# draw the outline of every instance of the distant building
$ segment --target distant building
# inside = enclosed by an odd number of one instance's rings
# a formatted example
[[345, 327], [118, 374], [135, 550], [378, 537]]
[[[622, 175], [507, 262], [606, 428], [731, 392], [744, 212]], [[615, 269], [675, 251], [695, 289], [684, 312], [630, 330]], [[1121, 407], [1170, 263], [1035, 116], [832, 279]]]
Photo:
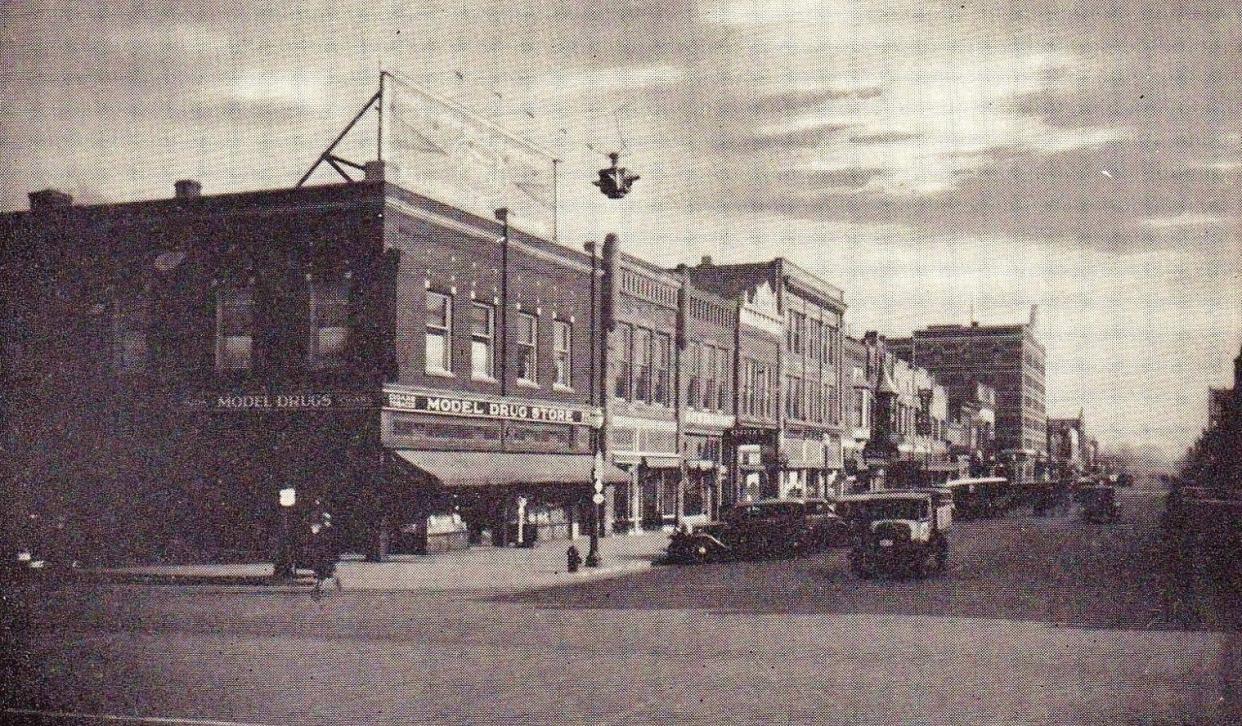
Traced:
[[1089, 440], [1083, 414], [1080, 410], [1079, 416], [1072, 418], [1049, 418], [1047, 425], [1047, 447], [1050, 465], [1054, 474], [1062, 476], [1070, 476], [1083, 473], [1088, 468], [1090, 459]]
[[1025, 324], [1003, 325], [937, 325], [915, 332], [910, 338], [890, 341], [890, 346], [914, 364], [930, 371], [947, 389], [952, 390], [978, 383], [986, 384], [996, 390], [996, 444], [1020, 470], [1016, 474], [1028, 477], [1034, 475], [1034, 462], [1047, 456], [1047, 438], [1045, 404], [1045, 351], [1035, 334], [1035, 312], [1033, 308], [1031, 321]]

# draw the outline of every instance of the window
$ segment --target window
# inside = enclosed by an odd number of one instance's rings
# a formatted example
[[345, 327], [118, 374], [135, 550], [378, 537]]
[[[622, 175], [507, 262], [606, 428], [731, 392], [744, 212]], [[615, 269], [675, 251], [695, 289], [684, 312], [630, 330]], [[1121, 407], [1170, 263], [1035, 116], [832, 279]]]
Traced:
[[792, 311], [790, 319], [790, 348], [793, 353], [798, 354], [803, 353], [804, 347], [806, 320], [806, 316], [802, 313]]
[[216, 368], [223, 371], [251, 369], [253, 363], [254, 319], [254, 290], [252, 285], [230, 285], [217, 288]]
[[701, 344], [697, 342], [690, 342], [687, 347], [686, 358], [686, 371], [688, 379], [687, 392], [687, 406], [693, 408], [699, 408], [701, 397], [700, 393], [701, 383], [700, 365], [703, 353]]
[[471, 378], [488, 380], [495, 378], [495, 358], [494, 349], [495, 327], [495, 308], [490, 304], [474, 302], [471, 306], [470, 332], [471, 336]]
[[518, 376], [519, 380], [534, 384], [538, 384], [538, 322], [536, 316], [525, 313], [518, 313], [517, 347], [518, 357]]
[[348, 281], [341, 280], [332, 282], [316, 281], [311, 283], [309, 292], [310, 338], [308, 349], [308, 359], [311, 368], [323, 369], [344, 364], [349, 331], [349, 308]]
[[149, 357], [148, 332], [150, 302], [144, 295], [115, 301], [113, 313], [114, 338], [113, 349], [113, 366], [116, 373], [132, 373], [146, 370]]
[[729, 367], [729, 356], [727, 350], [718, 350], [719, 354], [717, 361], [716, 376], [717, 385], [716, 390], [716, 411], [725, 412], [727, 403], [727, 392], [728, 388], [727, 384]]
[[615, 335], [609, 336], [609, 344], [615, 346], [612, 357], [615, 362], [615, 377], [614, 396], [628, 401], [632, 397], [631, 378], [631, 371], [633, 328], [628, 324], [618, 324]]
[[810, 325], [810, 339], [808, 345], [808, 349], [809, 357], [813, 360], [818, 360], [822, 358], [824, 329], [823, 322], [818, 319], [812, 319]]
[[670, 391], [671, 337], [667, 334], [656, 334], [654, 341], [654, 357], [653, 361], [654, 371], [653, 377], [654, 381], [653, 402], [662, 405], [669, 405], [671, 401]]
[[703, 361], [703, 408], [710, 410], [715, 407], [715, 384], [718, 380], [715, 376], [720, 358], [720, 350], [716, 347], [708, 346], [703, 349], [704, 354]]
[[452, 370], [452, 302], [449, 296], [439, 293], [427, 291], [425, 354], [425, 370], [430, 373], [449, 374]]
[[557, 320], [553, 324], [554, 336], [553, 347], [555, 374], [554, 381], [556, 385], [568, 388], [572, 387], [572, 326], [569, 322]]
[[651, 401], [651, 345], [652, 331], [640, 327], [635, 330], [633, 353], [634, 369], [634, 394], [635, 400], [647, 402]]

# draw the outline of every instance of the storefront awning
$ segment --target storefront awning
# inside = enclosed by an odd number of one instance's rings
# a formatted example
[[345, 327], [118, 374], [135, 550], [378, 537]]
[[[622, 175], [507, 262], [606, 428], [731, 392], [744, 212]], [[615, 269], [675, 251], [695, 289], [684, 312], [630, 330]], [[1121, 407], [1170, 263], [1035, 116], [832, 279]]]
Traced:
[[[504, 486], [522, 484], [571, 484], [589, 486], [592, 482], [593, 456], [578, 454], [548, 454], [489, 452], [420, 451], [401, 449], [392, 451], [401, 460], [447, 487]], [[605, 461], [602, 478], [605, 483], [627, 483], [631, 479], [626, 472]]]

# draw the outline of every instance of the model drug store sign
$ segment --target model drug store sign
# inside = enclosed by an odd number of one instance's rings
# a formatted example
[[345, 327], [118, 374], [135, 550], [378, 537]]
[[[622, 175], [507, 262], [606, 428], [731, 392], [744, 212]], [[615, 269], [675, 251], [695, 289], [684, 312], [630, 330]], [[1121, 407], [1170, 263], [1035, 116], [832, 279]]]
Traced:
[[433, 414], [565, 424], [583, 424], [587, 422], [587, 414], [579, 409], [528, 403], [492, 401], [472, 398], [386, 391], [386, 407], [391, 409]]

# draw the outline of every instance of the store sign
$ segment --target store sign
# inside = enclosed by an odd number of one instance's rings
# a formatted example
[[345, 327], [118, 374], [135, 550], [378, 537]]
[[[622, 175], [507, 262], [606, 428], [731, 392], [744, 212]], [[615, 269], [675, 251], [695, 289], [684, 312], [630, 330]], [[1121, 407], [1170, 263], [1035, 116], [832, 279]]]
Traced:
[[453, 396], [386, 391], [386, 408], [432, 414], [567, 424], [583, 424], [587, 422], [587, 415], [583, 410], [549, 405], [513, 402], [502, 402]]
[[355, 393], [224, 393], [195, 397], [185, 401], [184, 406], [189, 409], [213, 412], [237, 412], [340, 410], [355, 410], [373, 408], [371, 395]]

